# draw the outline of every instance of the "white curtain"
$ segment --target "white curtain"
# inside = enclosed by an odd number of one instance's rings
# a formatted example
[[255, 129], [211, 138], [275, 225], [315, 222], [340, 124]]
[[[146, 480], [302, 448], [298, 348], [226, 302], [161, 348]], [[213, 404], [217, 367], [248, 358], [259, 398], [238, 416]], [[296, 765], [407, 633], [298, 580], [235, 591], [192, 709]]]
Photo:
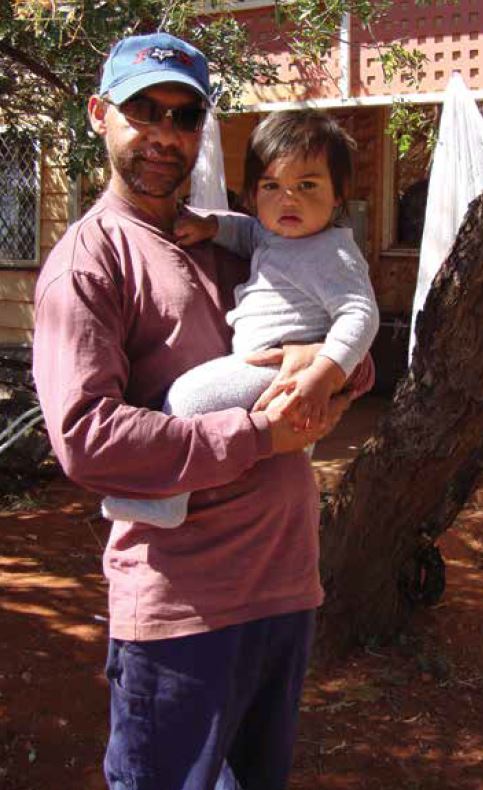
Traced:
[[459, 73], [454, 73], [448, 84], [444, 100], [439, 132], [430, 177], [417, 283], [413, 306], [409, 351], [410, 363], [415, 340], [414, 334], [417, 314], [422, 310], [433, 279], [450, 251], [469, 203], [483, 191], [483, 119], [474, 100]]
[[198, 159], [191, 175], [191, 192], [189, 204], [194, 207], [205, 209], [228, 209], [224, 164], [219, 124], [214, 111], [208, 111], [206, 121], [204, 126]]

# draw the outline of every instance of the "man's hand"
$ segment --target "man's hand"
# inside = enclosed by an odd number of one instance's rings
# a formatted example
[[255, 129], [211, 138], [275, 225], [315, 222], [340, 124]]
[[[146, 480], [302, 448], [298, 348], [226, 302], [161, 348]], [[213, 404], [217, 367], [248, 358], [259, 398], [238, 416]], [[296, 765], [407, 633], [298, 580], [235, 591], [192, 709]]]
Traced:
[[278, 395], [289, 390], [293, 387], [295, 374], [309, 367], [323, 347], [323, 343], [316, 343], [312, 344], [285, 344], [282, 349], [272, 349], [254, 353], [248, 356], [245, 361], [250, 364], [262, 366], [275, 365], [280, 365], [280, 370], [272, 383], [258, 399], [254, 404], [253, 411], [261, 411], [267, 408], [268, 404]]
[[277, 408], [271, 406], [265, 411], [271, 426], [272, 438], [272, 447], [274, 454], [281, 454], [301, 450], [328, 435], [336, 426], [344, 413], [351, 405], [350, 395], [340, 394], [331, 399], [328, 406], [327, 417], [324, 426], [316, 429], [295, 431], [293, 427]]
[[293, 377], [294, 382], [288, 395], [285, 404], [281, 406], [281, 413], [289, 418], [295, 428], [301, 428], [315, 429], [324, 426], [328, 416], [329, 399], [343, 388], [345, 381], [345, 375], [341, 368], [329, 358], [318, 355], [310, 367], [303, 370]]
[[213, 238], [216, 234], [218, 230], [218, 222], [216, 216], [210, 215], [204, 217], [191, 213], [186, 213], [177, 219], [175, 223], [173, 232], [179, 246], [190, 246], [196, 243], [204, 240]]
[[276, 364], [281, 362], [280, 372], [271, 384], [254, 404], [253, 411], [265, 410], [272, 401], [284, 416], [289, 416], [292, 423], [298, 429], [306, 428], [314, 429], [327, 418], [329, 400], [333, 395], [341, 390], [345, 382], [345, 374], [339, 366], [329, 358], [321, 355], [322, 343], [304, 345], [288, 345], [281, 349], [274, 349], [251, 355], [245, 359], [249, 364]]

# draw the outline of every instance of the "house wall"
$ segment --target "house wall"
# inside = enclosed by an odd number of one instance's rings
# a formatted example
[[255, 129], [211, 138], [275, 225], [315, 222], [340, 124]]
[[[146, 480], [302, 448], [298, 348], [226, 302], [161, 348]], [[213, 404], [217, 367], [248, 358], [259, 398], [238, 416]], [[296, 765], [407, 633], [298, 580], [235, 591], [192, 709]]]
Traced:
[[416, 253], [410, 257], [406, 255], [395, 253], [380, 253], [376, 266], [372, 269], [372, 280], [380, 311], [384, 313], [409, 316], [411, 312], [419, 264], [419, 257]]
[[[33, 336], [33, 298], [39, 267], [35, 266], [24, 268], [2, 267], [0, 269], [0, 345], [14, 345], [31, 344]], [[69, 190], [67, 174], [59, 165], [55, 156], [49, 153], [44, 153], [41, 158], [40, 201], [40, 265], [44, 262], [49, 252], [67, 228], [69, 212]]]
[[[483, 6], [481, 0], [460, 0], [456, 3], [437, 3], [432, 6], [419, 5], [413, 0], [400, 0], [390, 8], [383, 21], [365, 30], [352, 16], [350, 27], [350, 97], [366, 97], [419, 92], [442, 92], [453, 71], [459, 71], [469, 89], [479, 90], [483, 85]], [[316, 98], [339, 99], [342, 91], [340, 49], [336, 38], [321, 67], [307, 67], [296, 61], [288, 51], [283, 34], [273, 20], [273, 8], [267, 7], [238, 12], [236, 16], [249, 27], [252, 42], [260, 51], [268, 54], [272, 62], [277, 64], [282, 82], [274, 86], [269, 86], [260, 81], [246, 88], [244, 99], [248, 105], [263, 102], [306, 100]], [[380, 49], [395, 41], [401, 41], [408, 50], [418, 49], [428, 58], [423, 65], [420, 84], [417, 89], [405, 76], [397, 75], [391, 83], [385, 83], [379, 60]]]
[[241, 191], [243, 183], [244, 155], [251, 132], [263, 116], [256, 113], [247, 113], [243, 114], [230, 116], [222, 120], [220, 126], [222, 147], [224, 155], [225, 175], [228, 188], [233, 190], [239, 195]]
[[[420, 91], [443, 91], [452, 70], [459, 70], [469, 88], [482, 91], [483, 83], [483, 0], [461, 0], [456, 4], [438, 3], [433, 6], [416, 5], [415, 0], [402, 0], [393, 7], [385, 22], [367, 32], [352, 24], [351, 74], [350, 95], [362, 100], [397, 92], [405, 93], [415, 91], [404, 79], [396, 80], [390, 87], [383, 82], [380, 66], [376, 63], [377, 47], [401, 38], [409, 49], [416, 47], [428, 56]], [[331, 111], [358, 142], [352, 198], [367, 201], [368, 215], [367, 256], [380, 308], [383, 312], [410, 314], [419, 256], [383, 251], [383, 203], [388, 199], [383, 187], [383, 175], [388, 162], [383, 159], [385, 110], [372, 104]], [[252, 43], [279, 65], [283, 82], [275, 87], [257, 83], [248, 88], [244, 98], [247, 104], [300, 100], [323, 99], [341, 105], [339, 44], [335, 40], [325, 67], [308, 69], [291, 59], [283, 35], [277, 35], [272, 16], [274, 8], [266, 6], [238, 12], [240, 20], [249, 25]], [[33, 294], [38, 271], [36, 267], [19, 269], [2, 267], [0, 271], [0, 343], [28, 343], [32, 340], [33, 318]], [[42, 157], [40, 264], [67, 227], [69, 212], [68, 179], [54, 158], [46, 154]], [[228, 187], [240, 193], [243, 177], [243, 155], [250, 132], [262, 116], [255, 111], [232, 116], [222, 122], [222, 138]]]
[[413, 92], [415, 89], [403, 75], [399, 75], [389, 84], [385, 83], [378, 59], [380, 47], [399, 39], [408, 50], [418, 49], [428, 59], [423, 65], [419, 92], [443, 91], [453, 71], [460, 73], [469, 89], [479, 90], [483, 85], [483, 5], [481, 0], [460, 0], [456, 3], [438, 3], [432, 6], [417, 5], [414, 0], [402, 0], [394, 4], [381, 23], [372, 26], [370, 30], [363, 30], [359, 25], [353, 24], [351, 33], [354, 45], [352, 60], [352, 92], [353, 96], [401, 94]]
[[237, 18], [249, 28], [250, 39], [255, 49], [269, 56], [269, 60], [277, 66], [279, 79], [275, 85], [268, 85], [261, 80], [247, 86], [243, 96], [244, 103], [248, 105], [260, 102], [275, 102], [289, 100], [306, 100], [319, 97], [334, 98], [340, 96], [339, 85], [341, 73], [338, 44], [336, 40], [333, 47], [327, 54], [324, 67], [314, 67], [295, 61], [288, 49], [283, 33], [291, 30], [288, 24], [282, 33], [274, 21], [272, 7], [237, 12]]

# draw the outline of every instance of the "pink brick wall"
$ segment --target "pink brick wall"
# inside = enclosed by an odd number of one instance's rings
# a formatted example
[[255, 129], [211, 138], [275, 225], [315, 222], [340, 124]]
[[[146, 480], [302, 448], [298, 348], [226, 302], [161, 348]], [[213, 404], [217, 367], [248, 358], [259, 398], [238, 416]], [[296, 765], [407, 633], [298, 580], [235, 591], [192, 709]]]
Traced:
[[444, 90], [452, 71], [459, 71], [468, 87], [472, 89], [483, 89], [483, 0], [461, 0], [457, 4], [438, 3], [431, 7], [417, 6], [413, 0], [404, 0], [394, 5], [386, 21], [373, 29], [373, 40], [368, 32], [354, 26], [352, 40], [362, 46], [354, 50], [352, 61], [353, 71], [353, 95], [367, 95], [412, 92], [413, 88], [399, 78], [390, 86], [384, 84], [380, 67], [376, 62], [378, 51], [374, 41], [381, 47], [395, 39], [400, 39], [406, 48], [420, 50], [428, 57], [419, 91], [430, 92]]
[[283, 30], [277, 29], [273, 17], [273, 8], [267, 8], [237, 13], [237, 17], [249, 27], [251, 40], [263, 53], [268, 53], [271, 59], [279, 68], [281, 84], [269, 88], [262, 84], [254, 85], [249, 93], [251, 101], [277, 101], [289, 99], [305, 99], [317, 97], [338, 97], [340, 93], [337, 82], [340, 76], [338, 45], [335, 41], [324, 68], [307, 67], [295, 62], [288, 49], [287, 38], [290, 30], [288, 26]]
[[[453, 70], [461, 73], [468, 87], [475, 90], [483, 88], [483, 0], [461, 0], [456, 4], [437, 2], [431, 7], [417, 6], [414, 0], [402, 0], [395, 4], [384, 22], [374, 27], [371, 35], [354, 23], [351, 32], [353, 46], [351, 52], [351, 94], [356, 97], [396, 93], [414, 92], [414, 88], [398, 77], [390, 86], [384, 83], [380, 66], [376, 60], [379, 48], [395, 40], [400, 41], [409, 49], [417, 48], [425, 54], [428, 58], [420, 88], [422, 92], [443, 91]], [[237, 16], [250, 27], [251, 38], [261, 51], [269, 53], [273, 61], [279, 65], [283, 84], [274, 88], [258, 85], [249, 93], [252, 101], [273, 101], [289, 99], [338, 98], [340, 94], [338, 82], [340, 77], [339, 48], [335, 41], [324, 69], [306, 68], [294, 62], [288, 52], [287, 33], [276, 28], [271, 7], [238, 13]]]

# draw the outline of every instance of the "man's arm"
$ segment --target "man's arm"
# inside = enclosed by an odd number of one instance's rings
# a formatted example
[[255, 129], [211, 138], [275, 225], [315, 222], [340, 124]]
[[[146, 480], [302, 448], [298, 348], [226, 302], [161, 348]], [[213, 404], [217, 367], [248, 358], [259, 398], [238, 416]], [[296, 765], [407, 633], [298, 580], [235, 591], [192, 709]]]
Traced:
[[34, 372], [36, 384], [53, 447], [67, 475], [84, 487], [106, 494], [134, 497], [155, 497], [222, 485], [235, 479], [261, 459], [276, 453], [293, 451], [306, 445], [311, 438], [296, 436], [281, 415], [249, 415], [240, 408], [184, 419], [127, 404], [124, 397], [129, 377], [129, 361], [124, 349], [126, 341], [122, 307], [117, 286], [108, 278], [66, 271], [48, 285], [37, 304], [34, 350]]

